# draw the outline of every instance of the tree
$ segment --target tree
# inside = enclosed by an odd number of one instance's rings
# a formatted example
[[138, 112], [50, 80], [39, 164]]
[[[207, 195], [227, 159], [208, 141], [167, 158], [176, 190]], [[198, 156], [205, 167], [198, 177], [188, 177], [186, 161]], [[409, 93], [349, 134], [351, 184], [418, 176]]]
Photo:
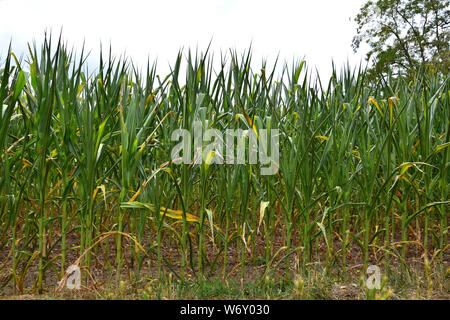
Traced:
[[383, 74], [390, 71], [410, 75], [419, 70], [429, 70], [447, 75], [449, 71], [450, 61], [450, 52], [449, 48], [450, 38], [450, 0], [381, 0], [373, 1], [369, 0], [361, 8], [355, 19], [357, 23], [357, 33], [352, 40], [352, 46], [355, 53], [359, 48], [361, 43], [365, 42], [371, 47], [367, 55], [367, 60], [372, 62], [369, 71], [373, 74]]

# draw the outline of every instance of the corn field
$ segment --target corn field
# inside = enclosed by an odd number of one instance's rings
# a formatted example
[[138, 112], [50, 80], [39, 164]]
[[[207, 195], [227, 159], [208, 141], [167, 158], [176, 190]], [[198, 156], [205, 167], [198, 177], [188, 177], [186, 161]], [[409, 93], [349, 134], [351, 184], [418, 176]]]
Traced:
[[[180, 51], [167, 76], [163, 78], [156, 74], [156, 64], [149, 63], [142, 72], [129, 60], [101, 52], [99, 66], [93, 73], [88, 71], [85, 51], [75, 52], [62, 42], [46, 39], [40, 47], [30, 45], [28, 55], [21, 60], [9, 49], [0, 60], [0, 155], [0, 252], [1, 288], [11, 286], [18, 290], [35, 290], [40, 293], [58, 285], [45, 280], [52, 273], [61, 281], [69, 265], [82, 265], [82, 283], [90, 283], [90, 271], [100, 266], [114, 270], [120, 280], [127, 272], [139, 276], [147, 265], [153, 266], [159, 276], [170, 272], [182, 282], [189, 276], [244, 279], [248, 270], [257, 266], [261, 280], [271, 273], [290, 280], [294, 274], [306, 275], [316, 263], [344, 278], [354, 266], [360, 264], [363, 271], [373, 264], [389, 270], [397, 266], [406, 278], [411, 272], [410, 259], [420, 259], [426, 277], [434, 267], [444, 273], [449, 261], [448, 240], [450, 132], [450, 84], [446, 76], [418, 72], [414, 79], [385, 76], [370, 84], [363, 69], [344, 68], [325, 82], [307, 70], [304, 61], [268, 70], [265, 62], [255, 71], [250, 52], [240, 55], [233, 51], [221, 56], [218, 71], [212, 55]], [[260, 175], [260, 164], [177, 164], [171, 160], [172, 132], [178, 128], [193, 131], [196, 121], [205, 129], [279, 130], [279, 169], [275, 175]], [[37, 270], [27, 288], [24, 279], [32, 274], [31, 270]]]

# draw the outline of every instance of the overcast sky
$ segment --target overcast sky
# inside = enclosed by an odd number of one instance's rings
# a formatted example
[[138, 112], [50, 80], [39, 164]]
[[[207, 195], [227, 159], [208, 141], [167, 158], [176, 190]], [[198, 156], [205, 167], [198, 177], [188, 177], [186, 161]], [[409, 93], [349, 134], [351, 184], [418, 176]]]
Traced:
[[91, 61], [96, 60], [100, 42], [107, 46], [111, 43], [114, 54], [124, 53], [140, 66], [144, 67], [148, 58], [152, 61], [158, 58], [158, 72], [166, 73], [168, 64], [172, 65], [179, 49], [187, 48], [204, 50], [212, 39], [212, 48], [219, 61], [220, 50], [226, 51], [231, 47], [241, 54], [252, 42], [253, 54], [253, 61], [259, 65], [263, 57], [273, 63], [278, 53], [282, 61], [287, 61], [290, 65], [294, 59], [306, 59], [309, 68], [317, 68], [322, 76], [329, 77], [332, 58], [338, 66], [342, 66], [348, 59], [353, 66], [364, 60], [364, 50], [354, 55], [351, 48], [351, 40], [357, 28], [352, 20], [365, 0], [278, 0], [274, 1], [258, 0], [170, 0], [148, 1], [127, 0], [123, 1], [113, 0], [106, 1], [84, 0], [73, 1], [63, 0], [0, 0], [0, 57], [4, 55], [11, 39], [16, 56], [26, 52], [26, 44], [34, 39], [39, 43], [43, 40], [44, 30], [52, 30], [54, 35], [58, 35], [62, 25], [64, 39], [71, 45], [79, 48], [85, 39], [86, 48], [92, 51]]

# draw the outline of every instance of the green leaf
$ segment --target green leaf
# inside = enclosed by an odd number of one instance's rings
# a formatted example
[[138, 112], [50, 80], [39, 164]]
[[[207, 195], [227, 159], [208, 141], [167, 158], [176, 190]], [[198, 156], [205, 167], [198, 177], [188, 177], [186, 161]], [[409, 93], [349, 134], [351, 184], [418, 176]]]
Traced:
[[24, 87], [26, 82], [24, 72], [22, 71], [20, 71], [18, 75], [14, 92], [13, 100], [16, 101], [20, 95]]

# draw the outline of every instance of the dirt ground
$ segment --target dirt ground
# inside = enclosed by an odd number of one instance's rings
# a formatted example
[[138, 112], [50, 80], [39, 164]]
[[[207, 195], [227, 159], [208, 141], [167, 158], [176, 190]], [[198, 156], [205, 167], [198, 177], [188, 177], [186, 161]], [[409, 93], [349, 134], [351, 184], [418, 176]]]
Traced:
[[[135, 274], [136, 266], [132, 253], [135, 246], [128, 238], [124, 238], [123, 244], [124, 260], [120, 281], [117, 281], [117, 274], [115, 266], [115, 243], [113, 235], [98, 245], [92, 252], [90, 270], [84, 274], [87, 278], [81, 290], [70, 290], [65, 288], [59, 293], [55, 292], [61, 278], [60, 256], [60, 245], [55, 245], [49, 256], [54, 261], [45, 273], [44, 294], [38, 295], [36, 289], [38, 269], [37, 259], [33, 260], [28, 267], [24, 264], [19, 266], [18, 270], [28, 269], [22, 274], [17, 276], [20, 286], [15, 286], [11, 274], [11, 265], [10, 248], [6, 245], [0, 252], [0, 299], [131, 299], [152, 298], [175, 299], [179, 298], [192, 299], [202, 298], [202, 294], [192, 294], [198, 284], [197, 275], [192, 267], [187, 269], [185, 289], [175, 289], [180, 282], [176, 277], [181, 273], [180, 260], [180, 253], [174, 240], [166, 236], [162, 244], [161, 253], [163, 260], [162, 272], [159, 271], [156, 248], [151, 234], [152, 230], [148, 230], [142, 242], [143, 248], [155, 247], [143, 260], [138, 278]], [[223, 268], [223, 253], [211, 242], [207, 242], [205, 275], [210, 287], [220, 287], [225, 286], [217, 298], [247, 298], [265, 299], [270, 298], [293, 299], [297, 298], [316, 299], [366, 299], [365, 292], [360, 279], [363, 266], [359, 247], [353, 244], [347, 251], [347, 271], [344, 276], [339, 253], [334, 256], [339, 258], [330, 262], [331, 267], [325, 270], [326, 252], [326, 243], [314, 242], [312, 262], [305, 267], [309, 274], [303, 278], [302, 292], [299, 293], [298, 285], [294, 280], [300, 276], [302, 267], [299, 262], [298, 253], [293, 253], [290, 259], [291, 280], [286, 279], [286, 265], [283, 261], [274, 269], [278, 262], [276, 258], [265, 280], [261, 278], [266, 268], [263, 257], [265, 244], [262, 238], [258, 236], [253, 251], [250, 245], [246, 250], [246, 262], [244, 279], [241, 279], [241, 248], [234, 243], [229, 246], [225, 274]], [[393, 258], [389, 266], [391, 270], [385, 288], [380, 291], [378, 298], [395, 299], [450, 299], [450, 256], [447, 251], [444, 256], [444, 272], [434, 267], [426, 275], [421, 250], [411, 246], [408, 251], [409, 280], [402, 279], [401, 264]], [[77, 235], [73, 233], [68, 236], [67, 266], [75, 262], [79, 256]], [[382, 266], [383, 271], [382, 251], [373, 250], [371, 263]], [[284, 242], [283, 234], [279, 234], [274, 237], [272, 252], [277, 252]], [[267, 278], [271, 279], [279, 293], [270, 293], [261, 287], [267, 287]], [[337, 237], [334, 244], [334, 252], [340, 253], [341, 243]], [[241, 295], [226, 292], [243, 292], [250, 291], [247, 295]], [[193, 252], [197, 252], [195, 239], [192, 238]], [[192, 260], [195, 266], [198, 257], [194, 254]], [[51, 236], [58, 238], [57, 230]], [[294, 239], [293, 248], [297, 245]], [[82, 271], [86, 269], [81, 266]]]

